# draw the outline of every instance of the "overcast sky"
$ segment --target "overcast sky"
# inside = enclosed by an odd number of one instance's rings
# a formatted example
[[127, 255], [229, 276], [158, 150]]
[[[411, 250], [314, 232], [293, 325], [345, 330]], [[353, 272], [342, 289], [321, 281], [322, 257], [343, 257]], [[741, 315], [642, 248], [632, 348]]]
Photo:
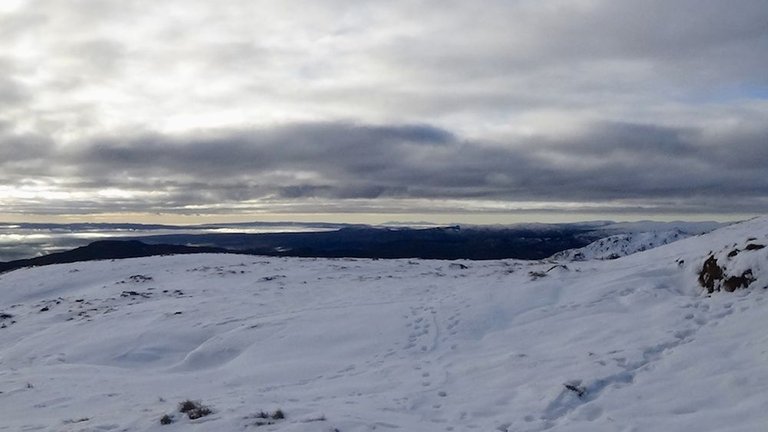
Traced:
[[768, 5], [765, 0], [415, 0], [209, 1], [187, 0], [1, 0], [0, 5], [0, 220], [160, 220], [353, 219], [379, 213], [383, 220], [448, 217], [486, 222], [534, 219], [545, 213], [563, 219], [585, 216], [706, 217], [730, 218], [768, 212]]

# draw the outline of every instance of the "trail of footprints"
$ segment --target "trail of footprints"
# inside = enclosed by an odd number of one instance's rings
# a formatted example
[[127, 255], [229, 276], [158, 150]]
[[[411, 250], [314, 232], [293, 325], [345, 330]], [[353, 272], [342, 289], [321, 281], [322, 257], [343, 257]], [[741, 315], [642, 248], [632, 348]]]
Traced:
[[434, 307], [426, 306], [410, 307], [410, 314], [404, 317], [412, 321], [406, 323], [406, 327], [411, 330], [408, 336], [408, 341], [404, 347], [407, 351], [415, 348], [423, 352], [436, 349], [434, 341], [434, 335], [437, 330], [436, 325], [436, 320], [434, 316], [437, 313]]
[[432, 352], [439, 348], [441, 344], [447, 342], [450, 338], [458, 333], [458, 327], [460, 323], [461, 311], [456, 307], [447, 318], [444, 322], [439, 315], [438, 310], [435, 306], [430, 306], [426, 304], [420, 306], [411, 306], [408, 314], [402, 315], [406, 322], [405, 327], [409, 330], [407, 342], [403, 348], [407, 350], [416, 350], [422, 352]]
[[[441, 299], [427, 297], [422, 299], [419, 306], [410, 307], [408, 313], [403, 315], [407, 332], [407, 340], [402, 349], [409, 352], [415, 361], [407, 379], [418, 383], [422, 390], [407, 397], [398, 398], [391, 400], [399, 410], [408, 411], [422, 407], [432, 409], [431, 422], [438, 424], [446, 423], [446, 430], [452, 430], [448, 414], [443, 407], [445, 399], [451, 396], [443, 387], [447, 380], [446, 372], [435, 357], [441, 355], [444, 347], [452, 350], [457, 348], [457, 344], [450, 341], [458, 334], [461, 321], [461, 309], [466, 307], [467, 301], [458, 301], [455, 293]], [[426, 294], [431, 294], [434, 290], [427, 290]]]

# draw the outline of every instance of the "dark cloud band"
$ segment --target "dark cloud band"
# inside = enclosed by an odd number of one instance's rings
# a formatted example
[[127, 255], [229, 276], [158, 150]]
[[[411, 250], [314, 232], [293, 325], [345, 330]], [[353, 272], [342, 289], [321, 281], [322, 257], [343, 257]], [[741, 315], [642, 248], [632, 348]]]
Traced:
[[448, 131], [425, 125], [367, 125], [337, 122], [292, 124], [272, 128], [224, 130], [177, 135], [143, 134], [131, 137], [105, 137], [61, 149], [37, 138], [7, 135], [0, 141], [0, 151], [10, 154], [25, 139], [24, 152], [5, 160], [6, 182], [27, 180], [32, 165], [38, 178], [57, 176], [70, 190], [88, 192], [108, 189], [138, 191], [137, 199], [110, 200], [72, 203], [72, 212], [80, 205], [92, 211], [178, 211], [185, 206], [232, 206], [249, 201], [298, 203], [308, 199], [332, 202], [355, 212], [355, 200], [380, 200], [385, 207], [387, 200], [438, 200], [519, 202], [524, 201], [594, 203], [628, 200], [651, 206], [655, 211], [697, 209], [707, 205], [709, 212], [725, 211], [733, 207], [763, 211], [768, 190], [768, 178], [762, 174], [768, 163], [768, 128], [745, 132], [736, 130], [732, 139], [714, 146], [706, 131], [620, 123], [599, 123], [573, 136], [536, 137], [510, 142], [477, 142], [463, 139]]

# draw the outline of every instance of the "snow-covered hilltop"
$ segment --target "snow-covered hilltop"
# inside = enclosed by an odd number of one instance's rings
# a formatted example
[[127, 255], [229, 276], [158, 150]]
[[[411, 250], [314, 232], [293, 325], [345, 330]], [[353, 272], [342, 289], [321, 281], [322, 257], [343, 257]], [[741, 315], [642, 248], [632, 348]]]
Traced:
[[706, 233], [723, 226], [723, 224], [708, 222], [691, 223], [679, 222], [638, 222], [636, 223], [620, 223], [607, 225], [600, 229], [606, 232], [621, 231], [621, 233], [602, 238], [581, 248], [571, 249], [556, 253], [550, 258], [554, 260], [577, 261], [614, 259], [651, 249], [690, 237]]
[[640, 233], [620, 234], [600, 239], [584, 247], [576, 249], [572, 249], [560, 252], [552, 256], [553, 260], [577, 261], [614, 259], [651, 249], [677, 241], [692, 236], [677, 230], [659, 232], [653, 231]]
[[760, 218], [614, 260], [573, 262], [461, 261], [266, 258], [231, 255], [186, 255], [66, 264], [18, 270], [0, 275], [0, 431], [360, 431], [383, 430], [424, 431], [762, 431], [768, 422], [768, 341], [763, 326], [768, 308], [768, 218]]

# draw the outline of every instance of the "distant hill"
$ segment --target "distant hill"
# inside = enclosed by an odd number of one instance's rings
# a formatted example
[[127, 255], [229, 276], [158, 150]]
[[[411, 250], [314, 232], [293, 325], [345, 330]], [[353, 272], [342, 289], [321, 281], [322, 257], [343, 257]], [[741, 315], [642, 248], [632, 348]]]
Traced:
[[378, 258], [467, 259], [478, 260], [511, 258], [522, 259], [541, 259], [563, 250], [585, 246], [599, 237], [585, 229], [556, 226], [529, 228], [489, 229], [478, 228], [462, 229], [457, 226], [424, 229], [357, 227], [348, 227], [333, 231], [247, 234], [238, 233], [174, 234], [97, 241], [83, 247], [33, 258], [0, 263], [0, 273], [22, 267], [95, 260], [140, 257], [158, 255], [200, 253], [233, 253], [268, 256], [340, 258]]
[[726, 226], [726, 224], [711, 222], [675, 222], [671, 223], [649, 222], [633, 222], [608, 225], [601, 230], [606, 233], [617, 233], [600, 239], [583, 247], [561, 251], [553, 255], [550, 259], [570, 261], [601, 260], [614, 259], [655, 248], [690, 237], [704, 234], [721, 227]]
[[229, 252], [221, 248], [162, 244], [148, 244], [135, 240], [100, 240], [85, 246], [76, 248], [70, 251], [54, 253], [34, 258], [4, 262], [0, 262], [0, 273], [20, 268], [27, 267], [98, 260], [132, 258], [162, 255], [170, 255], [200, 253], [225, 253]]
[[689, 237], [693, 235], [679, 230], [673, 230], [671, 231], [634, 233], [624, 234], [620, 234], [600, 239], [584, 247], [580, 248], [567, 250], [554, 254], [551, 258], [555, 260], [577, 261], [614, 259], [651, 249]]
[[[505, 259], [540, 260], [556, 255], [562, 259], [577, 259], [621, 256], [668, 242], [674, 239], [656, 239], [661, 233], [682, 231], [656, 231], [682, 226], [687, 234], [706, 232], [720, 225], [709, 223], [627, 223], [594, 222], [567, 224], [527, 224], [504, 226], [456, 226], [424, 228], [355, 226], [349, 225], [338, 229], [321, 231], [252, 233], [233, 232], [175, 232], [158, 235], [142, 235], [97, 241], [85, 246], [28, 259], [0, 262], [0, 272], [31, 266], [94, 260], [140, 257], [158, 255], [200, 253], [233, 253], [253, 255], [289, 257], [399, 259], [403, 258], [488, 260]], [[603, 243], [592, 243], [602, 239]]]
[[467, 259], [478, 260], [511, 258], [522, 259], [542, 259], [562, 250], [584, 246], [606, 234], [592, 232], [587, 228], [554, 225], [534, 228], [464, 228], [457, 226], [420, 229], [403, 228], [349, 227], [334, 231], [249, 234], [174, 234], [135, 238], [148, 244], [178, 244], [219, 247], [248, 254], [274, 256], [313, 257], [395, 258], [452, 259]]

